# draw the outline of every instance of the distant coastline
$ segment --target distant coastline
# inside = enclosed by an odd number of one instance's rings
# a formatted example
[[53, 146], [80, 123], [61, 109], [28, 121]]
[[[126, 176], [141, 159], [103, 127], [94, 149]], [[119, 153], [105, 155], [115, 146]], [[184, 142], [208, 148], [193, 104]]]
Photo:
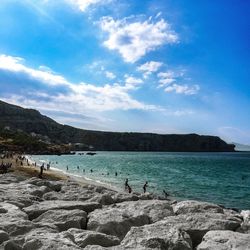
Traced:
[[0, 137], [2, 137], [0, 145], [1, 149], [11, 149], [12, 145], [12, 151], [22, 150], [22, 152], [33, 154], [68, 154], [72, 151], [87, 150], [110, 151], [131, 151], [138, 152], [142, 151], [153, 152], [234, 152], [235, 145], [227, 143], [220, 138], [215, 136], [192, 134], [160, 134], [146, 133], [124, 132], [109, 132], [89, 130], [80, 129], [65, 125], [62, 125], [32, 109], [26, 109], [0, 101]]

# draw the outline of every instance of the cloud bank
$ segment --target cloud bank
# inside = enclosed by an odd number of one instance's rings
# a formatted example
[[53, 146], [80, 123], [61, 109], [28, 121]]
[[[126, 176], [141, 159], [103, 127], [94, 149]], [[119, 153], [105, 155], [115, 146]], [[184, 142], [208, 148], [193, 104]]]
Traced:
[[[29, 67], [24, 64], [25, 61], [21, 58], [4, 55], [0, 55], [0, 75], [7, 75], [9, 83], [17, 86], [21, 83], [24, 83], [18, 93], [12, 94], [12, 98], [20, 102], [22, 101], [25, 105], [37, 108], [43, 107], [44, 109], [53, 110], [58, 110], [76, 113], [90, 112], [93, 111], [99, 112], [117, 110], [127, 110], [131, 109], [146, 110], [157, 110], [158, 107], [140, 102], [135, 99], [131, 96], [130, 91], [135, 89], [138, 84], [143, 82], [141, 80], [131, 77], [127, 77], [124, 84], [105, 84], [102, 86], [96, 86], [92, 84], [82, 82], [78, 83], [74, 83], [69, 81], [64, 77], [51, 71], [49, 71], [47, 67], [40, 67], [36, 69]], [[35, 86], [39, 83], [39, 92]]]

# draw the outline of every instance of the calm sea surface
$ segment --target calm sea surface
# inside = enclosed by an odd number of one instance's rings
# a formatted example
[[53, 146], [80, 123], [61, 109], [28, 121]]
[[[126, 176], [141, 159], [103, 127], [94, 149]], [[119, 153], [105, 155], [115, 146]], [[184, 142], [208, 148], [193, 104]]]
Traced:
[[[166, 153], [144, 152], [97, 152], [95, 156], [84, 155], [46, 156], [32, 156], [32, 159], [41, 164], [43, 162], [47, 163], [51, 161], [51, 167], [59, 169], [66, 172], [105, 183], [123, 190], [125, 177], [129, 179], [129, 183], [133, 190], [142, 192], [142, 187], [145, 181], [148, 181], [148, 191], [161, 194], [164, 188], [173, 197], [179, 199], [193, 199], [212, 202], [235, 208], [246, 209], [250, 209], [250, 152], [242, 153]], [[68, 165], [68, 171], [65, 170]], [[79, 166], [79, 171], [76, 167]], [[114, 175], [117, 171], [117, 176]]]

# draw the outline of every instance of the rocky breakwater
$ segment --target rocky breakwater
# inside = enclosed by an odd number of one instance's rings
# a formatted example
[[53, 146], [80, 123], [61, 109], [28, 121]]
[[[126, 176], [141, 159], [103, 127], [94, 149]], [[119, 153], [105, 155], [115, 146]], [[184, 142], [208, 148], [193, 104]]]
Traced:
[[194, 249], [201, 250], [223, 250], [228, 249], [241, 250], [250, 249], [250, 211], [242, 211], [238, 212], [210, 203], [194, 201], [186, 201], [178, 202], [166, 200], [160, 200], [150, 195], [124, 194], [102, 187], [91, 185], [81, 185], [73, 181], [52, 181], [35, 178], [26, 178], [9, 173], [4, 175], [0, 175], [0, 249], [10, 250], [67, 249], [71, 250], [78, 249], [155, 249], [188, 250]]

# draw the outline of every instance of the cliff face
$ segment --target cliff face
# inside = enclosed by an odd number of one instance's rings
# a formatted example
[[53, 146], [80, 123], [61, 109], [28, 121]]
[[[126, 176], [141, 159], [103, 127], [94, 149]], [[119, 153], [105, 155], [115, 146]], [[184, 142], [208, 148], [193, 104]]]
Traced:
[[55, 143], [81, 143], [88, 146], [92, 146], [96, 150], [130, 151], [153, 151], [206, 152], [223, 152], [234, 151], [234, 146], [226, 143], [218, 137], [212, 136], [201, 136], [196, 134], [178, 135], [163, 135], [147, 133], [125, 133], [109, 132], [93, 131], [74, 128], [70, 126], [62, 125], [32, 109], [26, 109], [0, 101], [0, 128], [8, 127], [14, 130], [21, 130], [27, 133], [34, 133], [46, 137]]

